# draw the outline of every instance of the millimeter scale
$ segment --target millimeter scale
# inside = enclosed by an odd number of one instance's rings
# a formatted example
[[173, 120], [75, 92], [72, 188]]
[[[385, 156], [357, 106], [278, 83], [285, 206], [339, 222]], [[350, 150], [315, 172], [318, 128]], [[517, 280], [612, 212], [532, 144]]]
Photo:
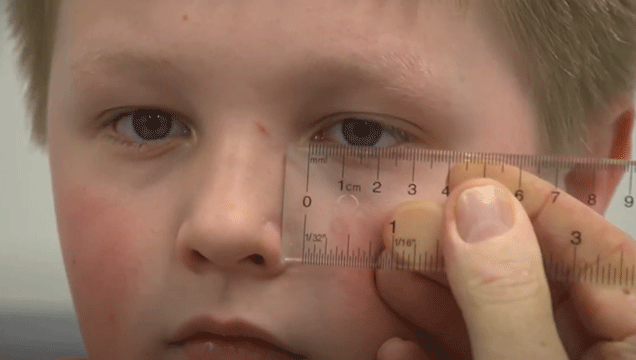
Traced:
[[[414, 201], [424, 201], [441, 206], [461, 178], [506, 178], [505, 185], [527, 210], [541, 202], [541, 217], [532, 220], [547, 224], [559, 217], [558, 233], [551, 233], [550, 226], [535, 229], [541, 247], [545, 273], [549, 281], [580, 282], [609, 287], [636, 288], [636, 244], [633, 240], [636, 234], [630, 234], [604, 221], [599, 208], [602, 196], [598, 191], [606, 186], [610, 173], [623, 179], [613, 193], [613, 199], [620, 202], [619, 211], [624, 212], [626, 219], [636, 219], [633, 184], [636, 161], [611, 159], [468, 152], [408, 147], [388, 147], [378, 148], [347, 146], [313, 142], [305, 146], [293, 146], [288, 149], [285, 168], [281, 262], [287, 265], [299, 265], [377, 269], [434, 273], [445, 272], [441, 244], [441, 218], [428, 219], [426, 213], [417, 220], [422, 226], [405, 225], [405, 220], [396, 215], [395, 209], [402, 204]], [[531, 177], [540, 179], [545, 193], [538, 196], [536, 186], [527, 183]], [[572, 203], [574, 196], [580, 205], [563, 207]]]

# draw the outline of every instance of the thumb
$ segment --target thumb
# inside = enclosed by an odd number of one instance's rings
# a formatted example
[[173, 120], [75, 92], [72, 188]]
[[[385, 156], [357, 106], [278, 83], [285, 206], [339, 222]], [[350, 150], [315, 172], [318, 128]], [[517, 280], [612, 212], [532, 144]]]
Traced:
[[492, 179], [479, 179], [465, 182], [453, 191], [444, 208], [443, 250], [446, 274], [453, 294], [461, 310], [468, 330], [473, 357], [477, 360], [500, 358], [513, 359], [568, 359], [560, 340], [553, 317], [550, 293], [543, 266], [541, 252], [532, 224], [523, 207], [504, 185]]
[[432, 360], [432, 358], [417, 344], [413, 342], [403, 340], [399, 338], [391, 338], [382, 345], [378, 351], [376, 360]]

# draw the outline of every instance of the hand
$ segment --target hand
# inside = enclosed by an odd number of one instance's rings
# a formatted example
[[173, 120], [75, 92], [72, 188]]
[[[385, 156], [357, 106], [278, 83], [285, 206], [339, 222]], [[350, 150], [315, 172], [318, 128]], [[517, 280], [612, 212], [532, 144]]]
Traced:
[[[483, 165], [474, 165], [466, 171], [463, 163], [452, 168], [449, 178], [450, 195], [441, 212], [443, 221], [439, 250], [443, 252], [446, 274], [421, 274], [405, 271], [376, 271], [378, 292], [389, 306], [411, 323], [421, 336], [408, 342], [390, 339], [378, 351], [378, 360], [416, 360], [446, 358], [469, 359], [636, 359], [636, 298], [633, 293], [617, 288], [606, 288], [581, 282], [570, 283], [547, 283], [541, 255], [551, 254], [555, 263], [572, 264], [572, 245], [567, 241], [575, 228], [586, 242], [577, 253], [577, 264], [595, 264], [597, 254], [605, 262], [619, 263], [621, 250], [626, 264], [633, 264], [636, 259], [636, 248], [631, 237], [605, 220], [601, 215], [565, 192], [555, 195], [553, 185], [527, 172], [522, 172], [522, 182], [519, 188], [520, 169], [507, 165], [504, 171], [491, 171], [483, 179]], [[468, 236], [469, 230], [455, 216], [455, 206], [463, 190], [483, 185], [494, 185], [498, 193], [508, 196], [516, 219], [512, 228], [501, 236], [491, 236], [499, 228], [485, 225], [472, 234], [489, 238], [479, 243], [467, 243], [459, 237]], [[526, 188], [523, 201], [519, 202], [510, 192]], [[435, 351], [437, 346], [425, 346], [433, 338], [443, 350]]]

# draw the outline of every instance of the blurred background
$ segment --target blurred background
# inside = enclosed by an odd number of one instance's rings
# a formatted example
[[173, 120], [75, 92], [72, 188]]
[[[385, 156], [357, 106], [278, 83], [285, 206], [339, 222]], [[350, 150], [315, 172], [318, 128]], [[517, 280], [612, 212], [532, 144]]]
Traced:
[[80, 335], [70, 296], [59, 245], [54, 214], [48, 158], [29, 144], [29, 135], [24, 107], [23, 95], [25, 88], [18, 80], [13, 50], [14, 44], [8, 40], [7, 24], [4, 13], [5, 0], [0, 0], [0, 123], [4, 127], [0, 134], [0, 359], [55, 359], [67, 356], [87, 356]]
[[[56, 227], [50, 178], [48, 158], [29, 143], [29, 133], [24, 107], [24, 85], [19, 81], [15, 66], [14, 44], [9, 40], [3, 12], [0, 18], [0, 118], [3, 129], [0, 133], [0, 348], [0, 359], [54, 359], [66, 356], [87, 356], [79, 332], [63, 264]], [[616, 196], [606, 215], [611, 222], [634, 236], [636, 229], [633, 212], [623, 211], [622, 199]], [[620, 186], [627, 187], [628, 175]], [[632, 159], [636, 158], [636, 146], [632, 154]], [[4, 8], [4, 0], [0, 0], [0, 7]], [[633, 142], [636, 143], [636, 137], [632, 133]]]

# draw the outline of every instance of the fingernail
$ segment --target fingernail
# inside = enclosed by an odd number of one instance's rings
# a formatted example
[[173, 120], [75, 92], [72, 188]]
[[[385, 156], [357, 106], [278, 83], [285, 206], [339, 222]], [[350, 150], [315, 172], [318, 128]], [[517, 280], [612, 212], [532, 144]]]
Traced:
[[491, 185], [486, 186], [476, 187], [465, 190], [459, 197], [456, 205], [455, 212], [457, 227], [460, 237], [465, 241], [469, 243], [474, 243], [504, 234], [514, 225], [513, 206], [510, 202], [512, 199], [505, 189]]

